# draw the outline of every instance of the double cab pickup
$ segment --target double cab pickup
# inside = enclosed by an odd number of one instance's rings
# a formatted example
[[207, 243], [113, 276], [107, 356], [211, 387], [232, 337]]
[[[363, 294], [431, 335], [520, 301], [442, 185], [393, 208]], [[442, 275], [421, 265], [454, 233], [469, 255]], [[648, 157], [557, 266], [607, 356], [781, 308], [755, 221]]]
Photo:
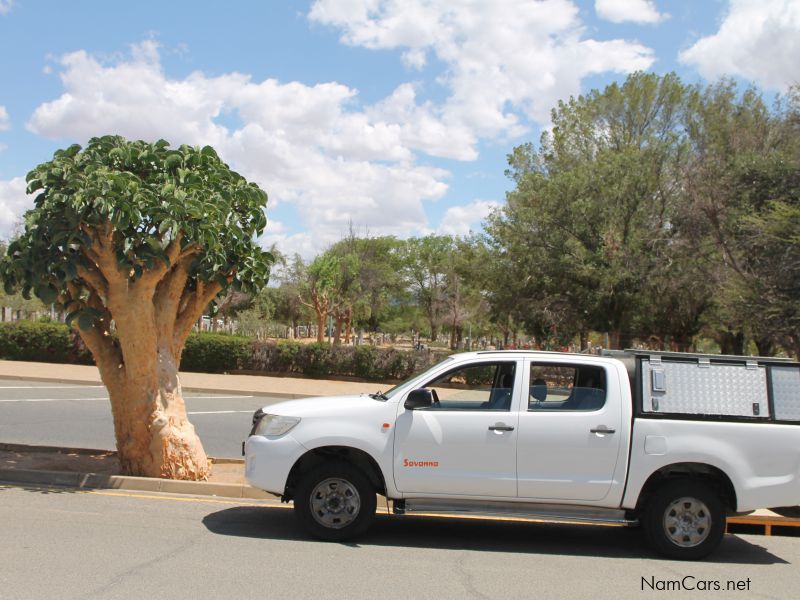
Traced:
[[631, 351], [594, 355], [515, 351], [459, 353], [388, 391], [354, 396], [313, 398], [276, 403], [257, 411], [244, 448], [248, 483], [292, 502], [300, 522], [315, 538], [346, 541], [365, 532], [375, 517], [376, 493], [391, 500], [394, 513], [462, 514], [640, 525], [653, 549], [666, 557], [698, 560], [713, 551], [724, 536], [726, 516], [762, 508], [800, 505], [800, 364], [782, 359]]

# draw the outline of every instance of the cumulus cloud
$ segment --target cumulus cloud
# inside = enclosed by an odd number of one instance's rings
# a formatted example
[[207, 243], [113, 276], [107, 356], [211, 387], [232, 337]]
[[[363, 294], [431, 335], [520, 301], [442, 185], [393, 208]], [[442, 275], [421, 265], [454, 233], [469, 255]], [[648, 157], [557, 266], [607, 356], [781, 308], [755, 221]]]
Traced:
[[605, 20], [616, 23], [629, 22], [653, 24], [660, 22], [669, 17], [664, 13], [660, 13], [654, 4], [653, 0], [595, 0], [595, 9], [598, 17]]
[[800, 54], [800, 3], [796, 0], [731, 0], [729, 9], [718, 30], [715, 34], [702, 38], [689, 48], [680, 53], [680, 61], [695, 67], [704, 78], [713, 79], [726, 75], [737, 75], [772, 89], [783, 90], [800, 81], [800, 63], [797, 59]]
[[22, 223], [22, 215], [28, 210], [33, 207], [33, 196], [26, 196], [26, 184], [24, 178], [17, 177], [6, 181], [0, 180], [0, 239], [8, 239], [14, 234], [16, 229]]
[[11, 9], [14, 3], [14, 0], [0, 0], [0, 16], [7, 14]]
[[[361, 108], [356, 90], [335, 82], [310, 86], [295, 82], [284, 83], [271, 79], [259, 82], [237, 72], [209, 78], [198, 71], [181, 80], [168, 78], [161, 67], [157, 43], [148, 41], [134, 47], [129, 58], [106, 65], [82, 50], [61, 57], [59, 73], [65, 89], [61, 96], [36, 108], [27, 127], [39, 135], [83, 141], [92, 136], [114, 133], [130, 138], [167, 139], [172, 143], [211, 144], [235, 168], [269, 192], [271, 205], [289, 201], [297, 206], [305, 227], [314, 234], [294, 236], [271, 230], [265, 239], [281, 239], [291, 246], [283, 251], [301, 251], [306, 257], [342, 236], [350, 221], [378, 234], [401, 234], [424, 227], [427, 223], [423, 202], [440, 198], [447, 190], [448, 171], [418, 164], [416, 151], [448, 156], [465, 155], [465, 151], [454, 151], [437, 137], [457, 139], [457, 134], [447, 135], [430, 107], [414, 104], [414, 90], [400, 90], [382, 103]], [[221, 117], [236, 113], [243, 125], [233, 129], [220, 124]], [[464, 138], [468, 146], [474, 138]]]
[[462, 128], [475, 136], [520, 135], [526, 131], [526, 118], [543, 125], [549, 121], [549, 112], [558, 100], [580, 92], [580, 81], [585, 76], [609, 71], [625, 73], [648, 68], [653, 62], [653, 52], [640, 44], [619, 40], [601, 41], [587, 38], [576, 7], [570, 0], [497, 0], [491, 3], [462, 0], [316, 0], [308, 14], [312, 21], [341, 29], [343, 43], [374, 49], [399, 49], [406, 65], [422, 69], [429, 54], [433, 54], [448, 67], [440, 79], [451, 94], [441, 109], [441, 123], [450, 130]]
[[437, 230], [437, 234], [460, 236], [468, 235], [472, 231], [478, 231], [482, 222], [489, 214], [493, 210], [501, 206], [498, 202], [490, 200], [476, 200], [466, 205], [448, 208], [442, 218]]
[[8, 113], [6, 109], [3, 105], [0, 105], [0, 131], [5, 131], [9, 129], [10, 125], [10, 121]]

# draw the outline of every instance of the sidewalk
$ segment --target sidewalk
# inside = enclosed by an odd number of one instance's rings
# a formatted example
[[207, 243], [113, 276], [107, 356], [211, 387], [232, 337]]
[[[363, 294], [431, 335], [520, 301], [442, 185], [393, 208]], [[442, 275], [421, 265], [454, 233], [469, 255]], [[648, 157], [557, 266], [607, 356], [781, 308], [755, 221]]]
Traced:
[[[215, 374], [180, 372], [181, 382], [184, 389], [205, 392], [215, 392], [253, 394], [261, 394], [290, 399], [315, 396], [369, 393], [388, 389], [392, 384], [371, 383], [286, 377], [228, 374]], [[98, 369], [94, 366], [59, 364], [0, 360], [0, 379], [15, 379], [83, 384], [102, 384]]]
[[[114, 452], [86, 449], [29, 446], [18, 444], [4, 444], [0, 439], [0, 481], [24, 484], [64, 485], [81, 488], [108, 488], [208, 495], [242, 498], [275, 498], [247, 485], [244, 480], [243, 460], [213, 459], [212, 473], [208, 482], [190, 482], [123, 476], [119, 475], [119, 466]], [[184, 390], [230, 393], [261, 394], [290, 399], [316, 396], [367, 393], [388, 389], [392, 384], [370, 383], [268, 376], [213, 374], [181, 372], [181, 382]], [[102, 384], [98, 370], [95, 366], [57, 364], [0, 360], [0, 380], [30, 380], [55, 383]]]

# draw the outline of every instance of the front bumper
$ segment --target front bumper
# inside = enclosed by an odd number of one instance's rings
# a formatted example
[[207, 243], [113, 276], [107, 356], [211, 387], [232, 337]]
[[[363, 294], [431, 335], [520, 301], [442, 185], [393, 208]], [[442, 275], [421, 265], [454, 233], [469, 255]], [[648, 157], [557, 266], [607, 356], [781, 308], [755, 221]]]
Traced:
[[245, 478], [251, 486], [280, 496], [284, 494], [287, 479], [292, 467], [301, 456], [305, 453], [306, 449], [289, 434], [274, 438], [268, 438], [261, 436], [251, 436], [244, 442], [245, 466]]

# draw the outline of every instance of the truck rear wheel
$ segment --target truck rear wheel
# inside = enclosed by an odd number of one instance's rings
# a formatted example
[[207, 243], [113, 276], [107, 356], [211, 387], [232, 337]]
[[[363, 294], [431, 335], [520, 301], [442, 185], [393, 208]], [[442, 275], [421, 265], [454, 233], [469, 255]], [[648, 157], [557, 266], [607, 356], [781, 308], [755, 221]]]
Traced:
[[300, 479], [294, 494], [294, 511], [301, 523], [310, 534], [319, 539], [329, 541], [342, 541], [352, 539], [364, 533], [374, 520], [376, 505], [376, 491], [367, 478], [360, 470], [345, 462], [327, 462], [311, 470]]
[[703, 558], [713, 551], [721, 542], [725, 529], [725, 512], [724, 507], [717, 493], [710, 487], [702, 482], [691, 480], [677, 480], [665, 483], [655, 491], [645, 508], [642, 523], [647, 541], [655, 551], [665, 557], [682, 560], [695, 560]]

